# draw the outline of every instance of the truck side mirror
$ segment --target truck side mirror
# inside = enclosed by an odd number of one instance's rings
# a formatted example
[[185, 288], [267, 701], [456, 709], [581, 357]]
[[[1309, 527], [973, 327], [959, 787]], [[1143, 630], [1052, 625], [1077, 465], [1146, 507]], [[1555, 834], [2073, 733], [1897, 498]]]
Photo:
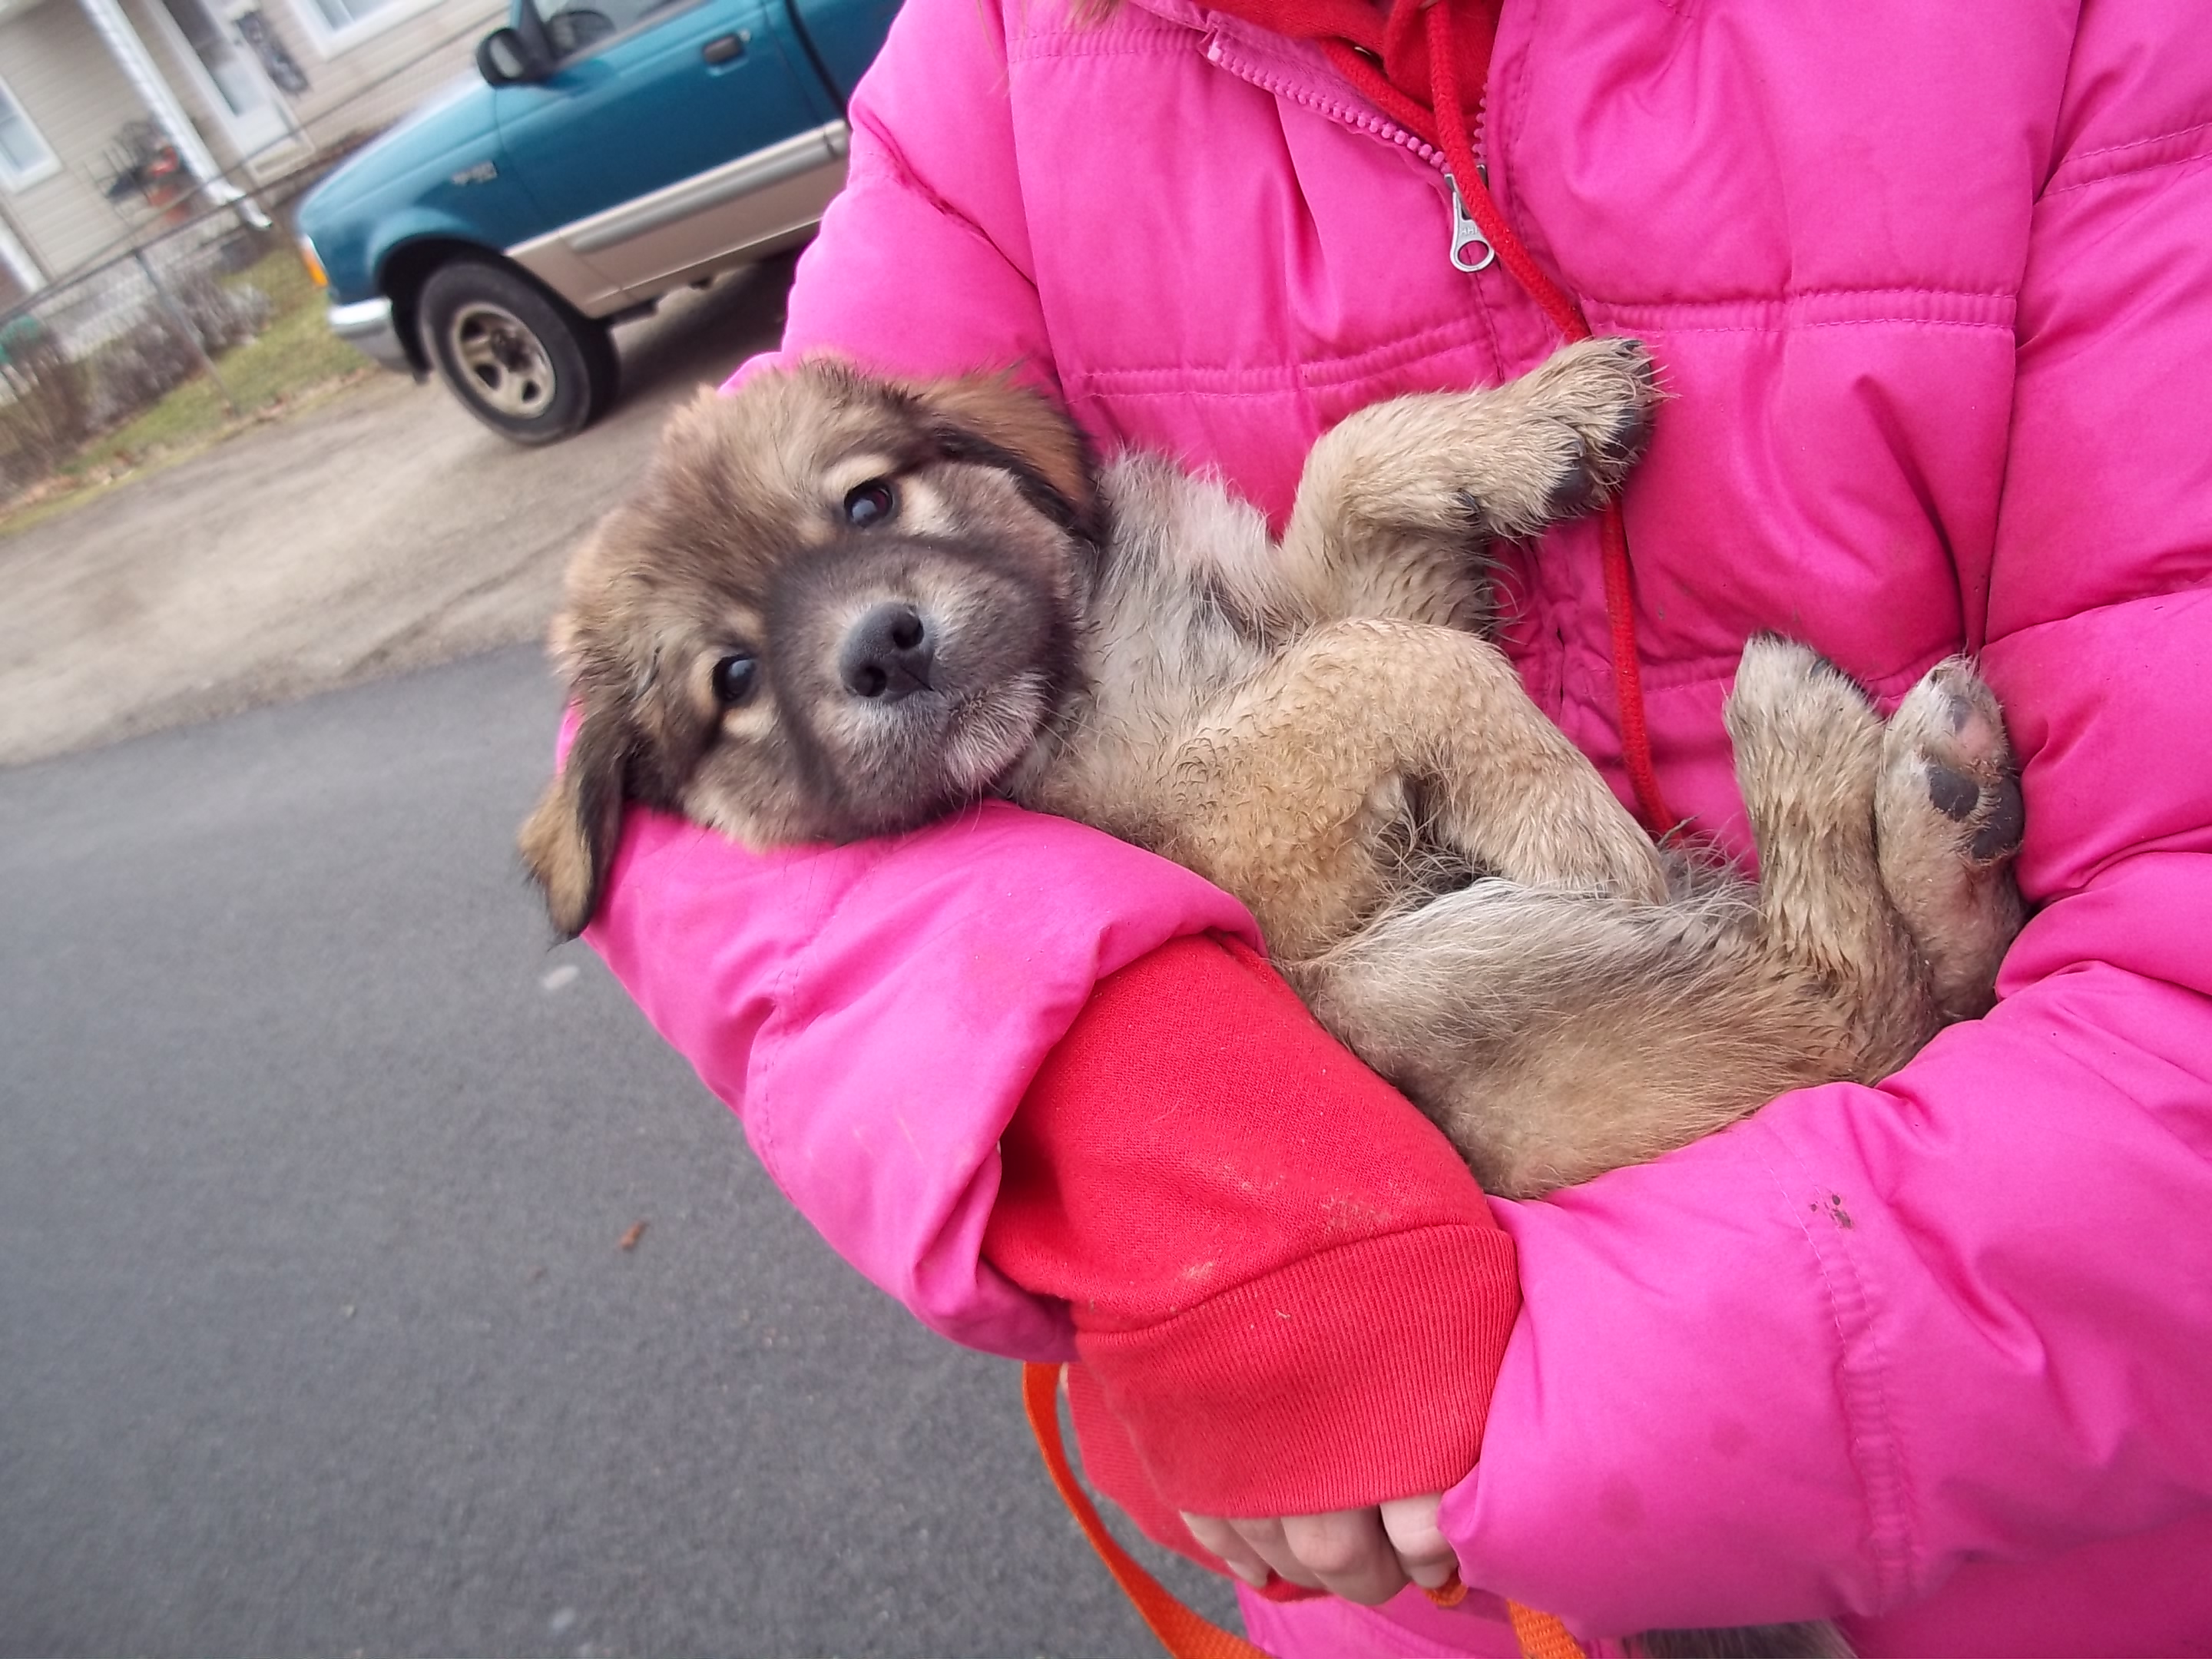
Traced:
[[501, 27], [481, 40], [476, 52], [476, 64], [484, 82], [494, 87], [544, 80], [552, 68], [516, 28]]

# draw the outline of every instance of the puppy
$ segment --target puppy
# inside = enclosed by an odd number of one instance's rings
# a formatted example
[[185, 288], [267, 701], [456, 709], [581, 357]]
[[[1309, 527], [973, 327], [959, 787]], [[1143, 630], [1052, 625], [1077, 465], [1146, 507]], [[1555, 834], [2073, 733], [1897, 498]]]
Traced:
[[[756, 847], [883, 836], [925, 823], [989, 794], [1084, 821], [1194, 868], [1252, 908], [1277, 962], [1326, 1026], [1436, 1119], [1492, 1193], [1527, 1198], [1682, 1146], [1801, 1084], [1886, 1076], [1946, 1021], [1981, 1012], [2021, 911], [2008, 869], [2022, 828], [2019, 793], [1997, 702], [1965, 661], [1939, 664], [1885, 723], [1851, 683], [1805, 648], [1769, 636], [1747, 647], [1725, 714], [1761, 866], [1756, 885], [1710, 860], [1654, 847], [1583, 756], [1539, 712], [1486, 633], [1493, 605], [1482, 549], [1602, 502], [1641, 452], [1655, 394], [1650, 360], [1633, 341], [1585, 341], [1499, 389], [1402, 398], [1356, 413], [1315, 445], [1279, 545], [1257, 510], [1158, 459], [1131, 453], [1095, 470], [1078, 434], [1042, 400], [992, 378], [897, 386], [819, 361], [700, 400], [674, 418], [643, 484], [576, 555], [555, 647], [582, 718], [567, 765], [522, 830], [522, 852], [564, 934], [589, 921], [630, 799], [682, 814]], [[1728, 1634], [1729, 1652], [1842, 1652], [1832, 1629], [1809, 1626]], [[1721, 1651], [1713, 1632], [1652, 1633], [1652, 1653]]]
[[1981, 1012], [2021, 910], [2008, 871], [2022, 821], [1997, 702], [1962, 660], [1933, 668], [1885, 724], [1849, 681], [1801, 646], [1763, 637], [1747, 647], [1726, 716], [1762, 868], [1756, 887], [1706, 861], [1655, 848], [1588, 763], [1538, 711], [1486, 631], [1492, 601], [1480, 549], [1602, 501], [1639, 453], [1654, 396], [1649, 358], [1633, 341], [1586, 341], [1498, 390], [1402, 398], [1356, 413], [1316, 444], [1279, 547], [1256, 510], [1156, 458], [1127, 454], [1095, 471], [1075, 431], [1042, 400], [994, 379], [898, 386], [820, 361], [698, 401], [673, 419], [643, 484], [576, 555], [556, 644], [582, 719], [568, 764], [523, 829], [523, 854], [564, 934], [591, 916], [627, 799], [683, 814], [755, 846], [850, 840], [916, 827], [989, 793], [1087, 822], [1198, 870], [1252, 907], [1276, 959], [1327, 1026], [1434, 1115], [1492, 1193], [1527, 1198], [1685, 1144], [1802, 1084], [1887, 1075], [1946, 1020]]

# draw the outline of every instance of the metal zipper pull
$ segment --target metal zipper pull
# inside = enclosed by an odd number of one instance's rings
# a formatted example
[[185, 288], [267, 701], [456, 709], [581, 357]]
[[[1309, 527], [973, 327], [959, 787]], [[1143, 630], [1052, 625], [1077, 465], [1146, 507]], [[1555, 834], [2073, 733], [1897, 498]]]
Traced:
[[[1448, 169], [1444, 175], [1450, 191], [1453, 222], [1449, 259], [1454, 266], [1463, 272], [1476, 273], [1486, 269], [1496, 259], [1496, 252], [1468, 210], [1455, 179]], [[1469, 260], [1468, 249], [1480, 248], [1480, 257]]]

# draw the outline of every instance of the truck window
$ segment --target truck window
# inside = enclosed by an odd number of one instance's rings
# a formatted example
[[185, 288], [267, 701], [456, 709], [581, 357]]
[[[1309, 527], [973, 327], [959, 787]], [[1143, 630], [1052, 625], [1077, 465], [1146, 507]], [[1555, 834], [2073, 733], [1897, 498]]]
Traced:
[[543, 20], [548, 39], [558, 58], [563, 62], [587, 54], [609, 40], [628, 33], [659, 15], [686, 9], [688, 0], [520, 0], [523, 5], [535, 5]]

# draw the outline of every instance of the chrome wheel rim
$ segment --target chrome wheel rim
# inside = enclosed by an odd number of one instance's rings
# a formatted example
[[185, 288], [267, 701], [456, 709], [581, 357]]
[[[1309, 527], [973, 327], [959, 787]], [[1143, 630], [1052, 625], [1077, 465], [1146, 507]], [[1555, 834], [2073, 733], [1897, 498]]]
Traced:
[[486, 407], [502, 415], [527, 419], [540, 415], [551, 402], [558, 384], [545, 348], [533, 331], [509, 310], [487, 301], [472, 301], [463, 307], [448, 325], [448, 341], [453, 356], [472, 397]]

